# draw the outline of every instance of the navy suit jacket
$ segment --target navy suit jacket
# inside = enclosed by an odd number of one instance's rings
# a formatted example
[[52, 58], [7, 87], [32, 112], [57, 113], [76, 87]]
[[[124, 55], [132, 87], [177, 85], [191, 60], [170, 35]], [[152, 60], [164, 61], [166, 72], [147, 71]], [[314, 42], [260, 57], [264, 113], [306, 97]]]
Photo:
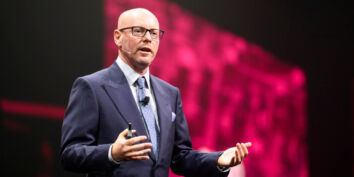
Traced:
[[188, 130], [188, 126], [183, 112], [181, 98], [179, 90], [175, 87], [151, 75], [150, 80], [156, 102], [161, 136], [159, 158], [155, 158], [153, 153], [149, 153], [150, 160], [124, 161], [119, 164], [121, 165], [116, 165], [109, 161], [108, 156], [109, 147], [113, 143], [121, 132], [128, 127], [128, 122], [132, 123], [134, 129], [136, 129], [136, 136], [143, 135], [147, 135], [142, 118], [134, 99], [127, 81], [123, 73], [115, 62], [110, 67], [89, 75], [79, 78], [74, 82], [62, 127], [61, 152], [61, 162], [64, 168], [71, 171], [85, 173], [89, 176], [149, 177], [167, 177], [169, 173], [169, 168], [177, 174], [185, 176], [198, 176], [202, 177], [213, 176], [227, 176], [227, 173], [221, 173], [217, 168], [216, 161], [221, 152], [209, 153], [204, 153], [196, 151], [191, 148], [191, 142]]

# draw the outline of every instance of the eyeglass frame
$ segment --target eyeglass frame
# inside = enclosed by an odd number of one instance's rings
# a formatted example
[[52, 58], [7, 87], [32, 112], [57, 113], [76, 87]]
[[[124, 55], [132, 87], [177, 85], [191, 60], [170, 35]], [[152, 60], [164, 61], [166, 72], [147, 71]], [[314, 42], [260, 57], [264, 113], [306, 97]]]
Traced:
[[[163, 36], [165, 31], [160, 29], [156, 29], [154, 28], [148, 29], [144, 27], [140, 26], [129, 26], [131, 27], [127, 27], [119, 29], [118, 30], [122, 32], [123, 31], [129, 29], [131, 29], [131, 33], [133, 36], [140, 37], [144, 37], [149, 30], [150, 35], [152, 39], [156, 39], [161, 40]], [[134, 35], [133, 31], [133, 27], [134, 28], [137, 27], [145, 29], [145, 31], [144, 35], [140, 36], [138, 36]], [[159, 30], [160, 34], [161, 32], [161, 37], [153, 38], [151, 35], [151, 31], [153, 30]]]

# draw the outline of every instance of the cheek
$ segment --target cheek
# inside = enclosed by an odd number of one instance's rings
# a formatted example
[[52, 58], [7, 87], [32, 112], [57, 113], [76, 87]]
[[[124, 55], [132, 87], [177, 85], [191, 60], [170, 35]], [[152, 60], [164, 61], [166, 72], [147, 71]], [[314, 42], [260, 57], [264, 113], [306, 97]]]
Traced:
[[155, 52], [154, 51], [155, 55], [158, 50], [159, 46], [159, 42], [155, 42], [157, 43], [153, 45], [153, 48], [155, 49], [153, 49]]
[[138, 42], [131, 40], [127, 41], [129, 42], [128, 45], [130, 49], [130, 50], [135, 51], [136, 51], [139, 45], [138, 46]]
[[127, 50], [131, 51], [131, 52], [135, 51], [137, 47], [137, 43], [136, 40], [132, 39], [134, 38], [124, 37], [126, 38], [122, 38], [120, 42], [120, 45]]

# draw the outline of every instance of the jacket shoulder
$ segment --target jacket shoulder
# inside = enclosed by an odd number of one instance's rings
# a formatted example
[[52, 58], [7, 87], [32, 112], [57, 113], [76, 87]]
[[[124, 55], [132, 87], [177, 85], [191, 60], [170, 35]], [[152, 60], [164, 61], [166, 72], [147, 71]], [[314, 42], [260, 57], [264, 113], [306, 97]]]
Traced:
[[80, 80], [85, 82], [92, 86], [95, 85], [100, 85], [108, 79], [108, 68], [105, 68], [90, 74], [78, 77], [76, 80], [76, 81]]
[[160, 86], [171, 91], [175, 91], [173, 92], [179, 91], [179, 89], [171, 84], [153, 75], [150, 75], [152, 80], [153, 78], [155, 82]]

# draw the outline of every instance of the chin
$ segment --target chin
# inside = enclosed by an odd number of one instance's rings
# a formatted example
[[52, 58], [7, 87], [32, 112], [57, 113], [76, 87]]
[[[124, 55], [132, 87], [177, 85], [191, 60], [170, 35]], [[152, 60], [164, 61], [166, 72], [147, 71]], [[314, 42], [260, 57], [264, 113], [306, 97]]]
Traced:
[[147, 65], [147, 66], [151, 64], [154, 59], [150, 57], [142, 57], [138, 59], [138, 63], [142, 65]]
[[149, 67], [149, 66], [151, 63], [151, 62], [143, 60], [139, 60], [135, 63], [138, 65], [135, 65], [139, 67], [137, 68], [143, 69]]

